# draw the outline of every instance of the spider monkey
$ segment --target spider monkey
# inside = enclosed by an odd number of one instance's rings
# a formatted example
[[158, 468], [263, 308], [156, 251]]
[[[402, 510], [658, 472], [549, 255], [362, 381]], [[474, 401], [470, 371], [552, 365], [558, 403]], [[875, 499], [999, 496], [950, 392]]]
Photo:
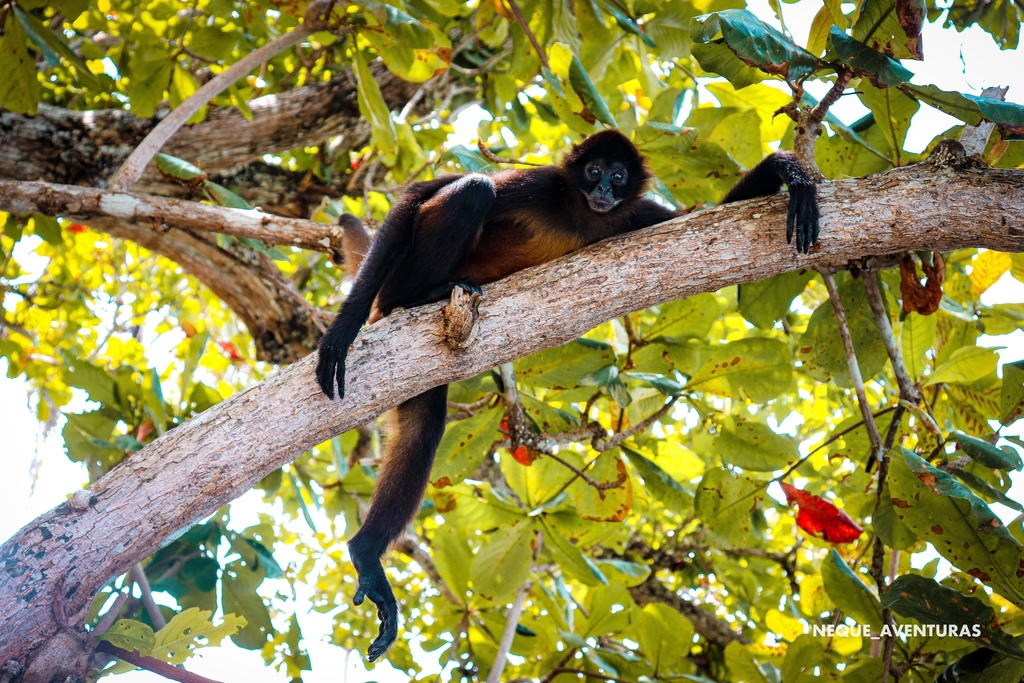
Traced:
[[[548, 262], [599, 240], [666, 221], [679, 214], [644, 196], [650, 174], [636, 146], [620, 132], [610, 129], [593, 134], [572, 148], [559, 165], [503, 171], [490, 175], [475, 173], [448, 176], [410, 185], [393, 206], [360, 266], [351, 291], [319, 345], [318, 382], [327, 397], [344, 396], [346, 353], [364, 322], [386, 316], [398, 307], [409, 308], [447, 298], [455, 285], [472, 291], [524, 268]], [[383, 655], [397, 637], [398, 605], [379, 560], [391, 542], [402, 534], [419, 509], [428, 481], [434, 455], [445, 428], [447, 409], [447, 385], [441, 385], [402, 403], [395, 409], [397, 430], [391, 432], [369, 510], [361, 528], [349, 542], [349, 551], [359, 579], [353, 603], [360, 605], [367, 596], [377, 606], [381, 629], [367, 652], [371, 662]], [[784, 183], [789, 187], [787, 242], [795, 236], [797, 249], [805, 253], [817, 240], [818, 208], [814, 183], [790, 152], [775, 152], [749, 171], [727, 195], [722, 203], [775, 194]]]

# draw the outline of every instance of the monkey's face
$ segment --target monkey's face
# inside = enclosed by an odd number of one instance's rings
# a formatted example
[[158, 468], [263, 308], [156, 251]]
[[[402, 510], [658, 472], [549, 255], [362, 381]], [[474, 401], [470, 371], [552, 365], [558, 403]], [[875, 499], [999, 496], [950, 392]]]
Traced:
[[582, 177], [579, 182], [579, 188], [586, 198], [589, 208], [594, 212], [603, 214], [611, 211], [627, 197], [627, 189], [630, 183], [630, 175], [626, 166], [620, 162], [616, 161], [608, 163], [598, 159], [589, 161], [583, 168]]

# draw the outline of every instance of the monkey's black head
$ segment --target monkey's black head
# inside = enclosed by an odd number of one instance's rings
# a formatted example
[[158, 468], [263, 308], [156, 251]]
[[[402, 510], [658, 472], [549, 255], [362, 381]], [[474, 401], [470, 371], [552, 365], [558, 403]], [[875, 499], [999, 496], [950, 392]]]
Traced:
[[576, 145], [562, 161], [574, 187], [584, 194], [590, 210], [604, 215], [626, 202], [636, 199], [643, 194], [649, 175], [642, 157], [636, 147], [625, 135], [614, 129], [607, 129], [591, 135]]

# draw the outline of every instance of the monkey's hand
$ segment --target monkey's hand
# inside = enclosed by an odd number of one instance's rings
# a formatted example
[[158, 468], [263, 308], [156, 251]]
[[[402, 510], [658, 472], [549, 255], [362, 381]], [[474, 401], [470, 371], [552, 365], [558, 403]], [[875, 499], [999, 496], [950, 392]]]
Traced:
[[792, 243], [795, 234], [797, 251], [805, 254], [816, 243], [819, 231], [819, 209], [816, 194], [816, 185], [809, 179], [805, 182], [790, 182], [789, 187], [789, 200], [787, 222], [787, 243]]
[[371, 663], [381, 657], [393, 644], [397, 638], [398, 622], [398, 604], [378, 559], [369, 567], [357, 568], [358, 576], [358, 588], [352, 602], [359, 607], [367, 597], [377, 606], [377, 614], [380, 621], [379, 633], [366, 652]]
[[328, 398], [333, 399], [335, 384], [337, 384], [339, 400], [344, 397], [345, 385], [345, 368], [347, 353], [347, 346], [341, 346], [332, 341], [328, 333], [321, 341], [319, 348], [319, 358], [316, 372], [317, 382]]

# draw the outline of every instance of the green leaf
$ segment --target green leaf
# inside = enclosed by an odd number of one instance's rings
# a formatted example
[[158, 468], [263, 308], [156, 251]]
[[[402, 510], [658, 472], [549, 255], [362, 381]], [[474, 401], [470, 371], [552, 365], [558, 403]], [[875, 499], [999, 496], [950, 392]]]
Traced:
[[678, 339], [696, 338], [701, 339], [707, 336], [712, 326], [721, 316], [721, 306], [714, 293], [703, 293], [663, 305], [658, 308], [658, 316], [649, 323], [642, 326], [640, 332], [643, 339], [652, 339], [660, 336]]
[[934, 348], [936, 337], [936, 316], [924, 316], [917, 313], [908, 313], [903, 322], [901, 339], [904, 362], [909, 375], [914, 379], [922, 377], [930, 364], [926, 353]]
[[871, 111], [892, 151], [892, 157], [898, 161], [903, 155], [903, 147], [910, 125], [910, 121], [920, 108], [918, 103], [898, 89], [888, 88], [876, 88], [870, 84], [862, 82], [859, 92], [862, 101]]
[[1022, 407], [1024, 407], [1024, 361], [1019, 361], [1015, 363], [1007, 363], [1003, 365], [1003, 379], [1001, 387], [1000, 402], [1001, 423], [1007, 425], [1020, 416]]
[[693, 505], [693, 495], [654, 462], [635, 450], [623, 446], [622, 450], [627, 454], [631, 463], [643, 479], [645, 487], [649, 490], [652, 495], [672, 510], [678, 512], [690, 509]]
[[543, 521], [544, 535], [544, 549], [560, 567], [573, 578], [589, 586], [607, 585], [610, 583], [599, 567], [576, 547], [567, 540], [546, 521]]
[[724, 461], [750, 471], [773, 471], [783, 469], [798, 459], [797, 446], [791, 438], [776, 433], [767, 425], [755, 420], [736, 417], [727, 419], [713, 443], [713, 450], [719, 454]]
[[519, 382], [525, 386], [543, 387], [547, 389], [567, 389], [575, 387], [582, 376], [596, 371], [614, 362], [615, 356], [611, 347], [587, 340], [576, 340], [558, 347], [538, 352], [516, 362], [516, 375]]
[[129, 52], [127, 73], [129, 77], [128, 90], [132, 112], [142, 118], [154, 117], [157, 105], [164, 100], [164, 93], [169, 86], [175, 61], [163, 42], [143, 42]]
[[1020, 546], [1010, 535], [1006, 528], [979, 497], [947, 473], [930, 465], [915, 454], [898, 447], [890, 452], [889, 482], [893, 505], [900, 519], [924, 540], [930, 542], [939, 553], [957, 568], [989, 585], [995, 591], [1018, 606], [1024, 605], [1024, 572], [1018, 572], [1024, 565]]
[[199, 644], [206, 647], [219, 645], [225, 637], [234, 635], [246, 627], [246, 619], [226, 611], [219, 625], [215, 625], [210, 619], [212, 612], [192, 607], [176, 615], [162, 628], [155, 635], [155, 642], [151, 656], [173, 664], [179, 664], [185, 661]]
[[[826, 301], [815, 310], [799, 343], [797, 358], [803, 362], [803, 370], [816, 380], [824, 382], [831, 380], [841, 387], [852, 387], [845, 353], [838, 329], [831, 301]], [[838, 289], [843, 305], [862, 377], [866, 382], [874, 377], [883, 367], [888, 357], [874, 321], [861, 280], [844, 282]]]
[[479, 411], [471, 417], [453, 422], [448, 425], [439, 445], [431, 473], [431, 480], [437, 488], [460, 483], [477, 468], [490, 451], [490, 446], [502, 437], [498, 431], [504, 411], [502, 406]]
[[[635, 604], [626, 587], [621, 585], [612, 584], [607, 586], [600, 586], [592, 591], [589, 609], [590, 615], [582, 632], [582, 637], [587, 638], [615, 634], [626, 630], [630, 625], [632, 608]], [[616, 606], [624, 608], [616, 610]]]
[[888, 487], [886, 487], [877, 506], [872, 514], [872, 527], [885, 545], [894, 550], [908, 550], [915, 546], [918, 541], [917, 535], [899, 519], [893, 506]]
[[788, 345], [776, 339], [754, 337], [739, 340], [714, 348], [711, 355], [685, 386], [688, 390], [705, 391], [722, 396], [750, 400], [757, 403], [763, 403], [771, 400], [788, 390], [792, 381], [792, 355]]
[[903, 90], [918, 99], [971, 125], [977, 125], [983, 119], [994, 123], [1017, 134], [1024, 134], [1024, 105], [984, 97], [945, 91], [933, 85], [906, 85]]
[[569, 73], [569, 81], [573, 89], [584, 103], [586, 113], [609, 126], [615, 127], [617, 123], [604, 100], [598, 91], [578, 56], [573, 53]]
[[49, 244], [57, 246], [63, 244], [63, 236], [59, 222], [53, 217], [41, 214], [33, 214], [32, 218], [33, 232]]
[[817, 668], [827, 663], [823, 646], [818, 639], [809, 634], [800, 634], [787, 648], [786, 655], [782, 665], [782, 680], [786, 683], [801, 683], [818, 679], [814, 674]]
[[208, 176], [204, 171], [188, 161], [169, 155], [162, 153], [155, 154], [155, 163], [159, 171], [166, 176], [171, 178], [191, 185], [195, 185], [202, 181], [206, 180]]
[[358, 107], [363, 118], [371, 125], [373, 143], [385, 154], [392, 155], [397, 153], [396, 133], [390, 112], [381, 92], [379, 85], [367, 66], [361, 51], [355, 50], [353, 56], [353, 62], [357, 79]]
[[883, 625], [881, 604], [875, 595], [834, 549], [829, 552], [828, 558], [823, 562], [821, 570], [823, 582], [829, 598], [843, 611], [854, 618], [858, 623], [870, 625], [873, 631], [880, 631]]
[[635, 632], [642, 652], [653, 668], [653, 676], [659, 679], [667, 678], [670, 673], [688, 671], [687, 660], [694, 632], [693, 624], [678, 612], [665, 604], [655, 602], [646, 605], [641, 612], [637, 621]]
[[605, 489], [599, 489], [580, 478], [575, 479], [568, 489], [569, 493], [574, 497], [578, 514], [586, 520], [621, 522], [630, 510], [633, 502], [633, 493], [631, 480], [626, 471], [625, 465], [617, 449], [612, 449], [599, 455], [587, 472], [589, 477], [603, 484], [622, 483]]
[[974, 460], [980, 464], [993, 469], [1021, 471], [1024, 467], [1024, 462], [1019, 455], [1012, 449], [1003, 450], [987, 442], [960, 432], [955, 432], [950, 435], [949, 439], [957, 443], [964, 452]]
[[924, 624], [948, 625], [956, 627], [958, 637], [986, 646], [1014, 657], [1024, 659], [1024, 649], [1007, 633], [992, 625], [998, 623], [994, 609], [981, 600], [940, 584], [932, 579], [912, 574], [899, 576], [888, 588], [882, 596], [882, 604], [903, 616], [912, 618]]
[[706, 43], [693, 43], [691, 53], [704, 71], [713, 74], [717, 74], [727, 79], [735, 88], [740, 89], [760, 82], [766, 78], [764, 72], [746, 63], [740, 58], [724, 42], [710, 42]]
[[997, 349], [974, 346], [965, 346], [954, 351], [945, 362], [939, 365], [931, 375], [927, 377], [924, 386], [930, 386], [940, 383], [963, 385], [970, 385], [995, 372], [998, 361]]
[[594, 561], [595, 565], [611, 584], [619, 584], [628, 588], [641, 585], [651, 575], [651, 569], [646, 565], [641, 563], [615, 559], [599, 559]]
[[[901, 3], [894, 0], [865, 0], [852, 32], [853, 38], [870, 48], [897, 59], [922, 59], [920, 30], [925, 14], [925, 0], [915, 0]], [[914, 37], [908, 37], [906, 29], [901, 24], [901, 18], [899, 10], [903, 7], [907, 7], [912, 11], [903, 13], [903, 18], [907, 23]]]
[[764, 484], [744, 475], [735, 476], [726, 469], [717, 468], [708, 470], [698, 486], [694, 506], [696, 514], [702, 519], [710, 534], [726, 547], [750, 547], [760, 543], [760, 532], [753, 526], [752, 515], [758, 504], [765, 497]]
[[33, 116], [37, 113], [39, 94], [39, 87], [36, 74], [35, 61], [28, 52], [26, 44], [26, 35], [21, 23], [13, 12], [7, 12], [3, 33], [0, 37], [0, 61], [4, 66], [4, 75], [0, 82], [0, 106], [12, 112]]
[[729, 48], [743, 61], [756, 66], [767, 73], [782, 75], [791, 81], [797, 81], [811, 75], [817, 67], [817, 61], [815, 57], [788, 39], [785, 35], [762, 21], [747, 10], [731, 9], [703, 15], [690, 20], [691, 35], [695, 43], [709, 43], [720, 34]]
[[99, 640], [106, 641], [117, 647], [130, 652], [135, 651], [144, 656], [148, 656], [152, 651], [155, 644], [155, 634], [152, 628], [148, 625], [138, 621], [129, 619], [120, 619], [109, 630], [96, 636]]
[[533, 561], [533, 544], [535, 537], [535, 528], [533, 519], [525, 519], [510, 527], [504, 527], [492, 533], [473, 558], [469, 570], [475, 593], [488, 600], [496, 602], [509, 597], [517, 591], [528, 578]]
[[738, 288], [738, 310], [745, 319], [760, 329], [772, 329], [776, 323], [784, 317], [791, 307], [794, 298], [803, 292], [807, 284], [814, 276], [813, 272], [806, 270], [790, 272], [755, 282], [742, 284]]
[[[202, 186], [208, 191], [213, 200], [220, 206], [245, 210], [251, 210], [253, 207], [240, 196], [217, 183], [207, 180]], [[163, 155], [157, 155], [158, 157]]]
[[849, 36], [834, 25], [830, 30], [829, 41], [841, 62], [852, 69], [859, 75], [866, 75], [878, 87], [889, 87], [901, 85], [910, 81], [913, 73], [888, 56]]

